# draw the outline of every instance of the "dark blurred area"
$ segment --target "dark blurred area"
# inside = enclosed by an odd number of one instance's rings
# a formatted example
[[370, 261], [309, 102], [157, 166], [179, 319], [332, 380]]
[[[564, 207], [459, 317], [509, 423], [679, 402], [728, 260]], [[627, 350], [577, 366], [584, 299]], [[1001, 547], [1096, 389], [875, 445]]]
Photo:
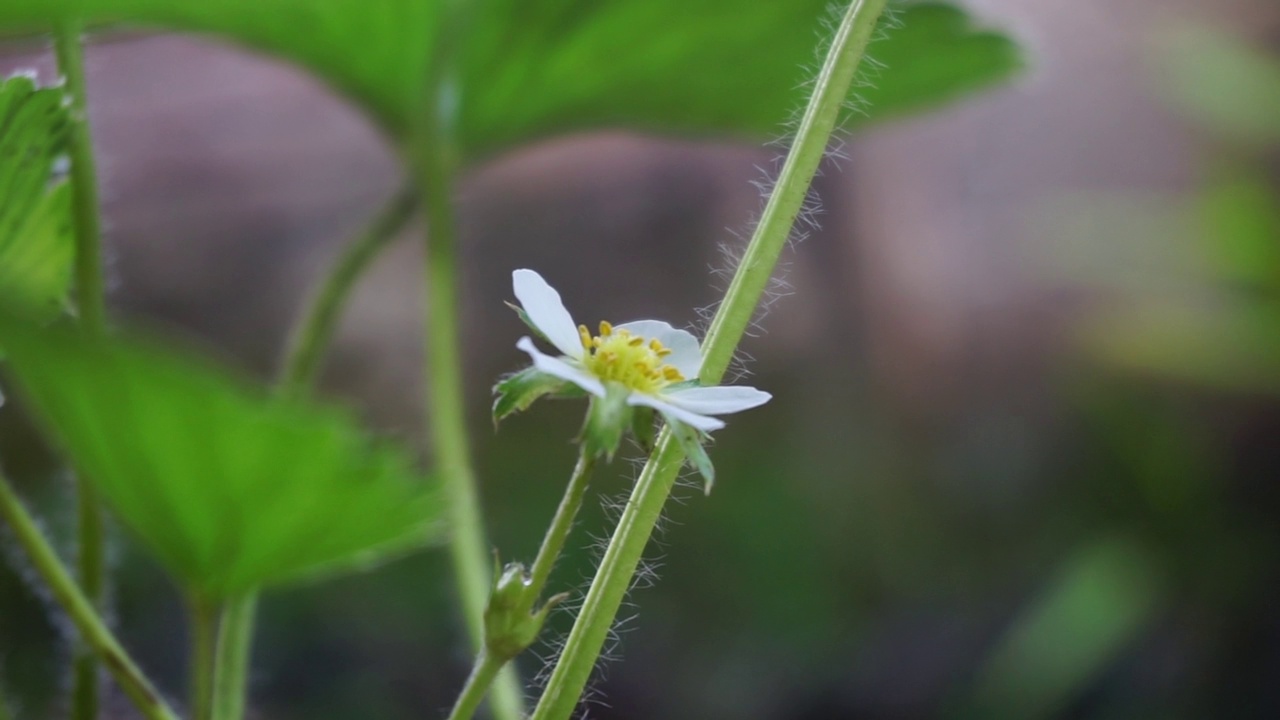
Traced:
[[[693, 483], [679, 490], [601, 670], [588, 716], [602, 720], [1016, 718], [1280, 718], [1280, 308], [1280, 129], [1251, 122], [1254, 106], [1280, 107], [1251, 88], [1280, 88], [1280, 7], [1270, 0], [980, 1], [972, 9], [1026, 43], [1033, 69], [1013, 86], [856, 136], [818, 179], [819, 224], [787, 254], [781, 285], [741, 353], [741, 368], [776, 400], [733, 420], [712, 451], [720, 480], [709, 499]], [[108, 228], [112, 304], [121, 317], [176, 335], [269, 380], [291, 322], [335, 254], [401, 182], [394, 156], [361, 115], [296, 69], [207, 40], [176, 36], [115, 36], [88, 48], [90, 98]], [[492, 380], [520, 365], [518, 320], [504, 307], [512, 268], [538, 269], [582, 320], [652, 317], [700, 327], [762, 202], [755, 182], [780, 149], [604, 132], [546, 142], [473, 169], [462, 186], [463, 308], [469, 402], [491, 539], [505, 557], [531, 558], [571, 466], [580, 406], [546, 403], [492, 431], [486, 414]], [[252, 683], [253, 717], [277, 720], [442, 717], [470, 666], [443, 552], [428, 552], [368, 573], [267, 595], [262, 610]], [[376, 264], [350, 308], [324, 380], [324, 395], [353, 406], [376, 428], [421, 446], [420, 228], [414, 227]], [[0, 676], [22, 718], [60, 718], [70, 632], [7, 543], [0, 566]], [[147, 556], [116, 532], [116, 620], [126, 642], [171, 695], [181, 698], [186, 638], [180, 597]], [[0, 455], [55, 536], [65, 536], [73, 512], [67, 479], [12, 402], [0, 415]], [[583, 591], [637, 466], [622, 459], [601, 476], [552, 587]], [[0, 69], [52, 68], [48, 55], [30, 44], [0, 50]], [[572, 616], [560, 613], [549, 636], [566, 633]], [[535, 677], [541, 661], [526, 656], [520, 670]]]

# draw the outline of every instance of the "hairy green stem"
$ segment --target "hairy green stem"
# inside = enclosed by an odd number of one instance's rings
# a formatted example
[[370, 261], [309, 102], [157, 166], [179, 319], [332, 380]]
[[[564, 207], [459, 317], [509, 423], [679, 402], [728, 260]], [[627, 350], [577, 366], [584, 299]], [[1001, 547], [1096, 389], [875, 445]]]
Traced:
[[567, 487], [551, 523], [548, 528], [534, 562], [529, 571], [531, 599], [540, 596], [561, 553], [581, 506], [596, 459], [584, 450], [580, 454]]
[[192, 596], [188, 601], [190, 658], [189, 667], [189, 710], [192, 720], [210, 720], [212, 711], [213, 683], [218, 626], [219, 608], [216, 604], [199, 597]]
[[77, 628], [84, 641], [104, 662], [106, 667], [143, 716], [149, 720], [178, 720], [178, 715], [170, 708], [124, 649], [94, 608], [92, 602], [76, 583], [17, 496], [7, 478], [0, 474], [0, 515], [11, 527], [15, 537], [29, 557], [34, 567]]
[[[529, 615], [533, 610], [533, 605], [540, 599], [553, 569], [561, 554], [580, 508], [595, 464], [595, 458], [583, 449], [535, 559], [529, 570], [525, 596], [527, 600], [525, 605], [514, 610], [517, 615]], [[482, 647], [467, 682], [447, 720], [469, 720], [498, 673], [511, 660]]]
[[257, 598], [255, 592], [228, 601], [224, 607], [218, 633], [213, 672], [212, 720], [242, 720], [245, 709], [254, 620]]
[[[97, 184], [92, 141], [88, 121], [80, 23], [67, 19], [55, 27], [55, 48], [59, 70], [64, 78], [70, 105], [71, 121], [69, 148], [75, 247], [74, 275], [80, 321], [86, 332], [101, 332], [105, 321], [105, 307]], [[93, 605], [101, 610], [105, 599], [105, 548], [102, 512], [97, 494], [89, 483], [81, 479], [77, 482], [78, 498], [77, 528], [78, 546], [78, 569], [81, 586]], [[93, 720], [98, 716], [99, 690], [97, 658], [82, 644], [76, 649], [72, 695], [72, 717], [76, 720]]]
[[[764, 291], [822, 159], [862, 57], [887, 0], [854, 0], [843, 16], [772, 195], [704, 341], [704, 363], [699, 377], [705, 385], [719, 383]], [[575, 709], [676, 477], [682, 461], [681, 451], [668, 430], [664, 430], [634, 489], [586, 597], [583, 606], [532, 719], [537, 720], [567, 720]]]
[[287, 396], [306, 394], [314, 384], [325, 354], [330, 345], [345, 305], [356, 283], [372, 262], [396, 235], [412, 215], [416, 200], [414, 189], [411, 185], [402, 189], [387, 203], [360, 237], [345, 248], [309, 304], [303, 318], [295, 327], [281, 372], [281, 392]]
[[508, 661], [497, 657], [482, 648], [477, 657], [476, 662], [447, 720], [468, 720], [472, 718], [493, 682]]

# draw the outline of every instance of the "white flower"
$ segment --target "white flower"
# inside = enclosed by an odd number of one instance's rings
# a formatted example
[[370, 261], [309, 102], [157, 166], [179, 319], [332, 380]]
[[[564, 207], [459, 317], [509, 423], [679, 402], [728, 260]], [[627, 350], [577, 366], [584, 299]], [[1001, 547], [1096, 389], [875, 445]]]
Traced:
[[646, 406], [657, 410], [670, 422], [679, 422], [705, 433], [724, 427], [724, 422], [711, 416], [734, 413], [763, 405], [772, 395], [754, 388], [737, 386], [697, 387], [684, 383], [697, 378], [703, 360], [698, 341], [693, 335], [659, 320], [642, 320], [615, 326], [601, 321], [598, 335], [593, 336], [586, 326], [575, 324], [556, 290], [533, 270], [521, 269], [513, 272], [514, 292], [531, 324], [563, 354], [559, 358], [540, 352], [529, 337], [522, 337], [516, 346], [528, 354], [539, 371], [573, 383], [594, 396], [605, 398], [607, 382], [619, 385], [629, 391], [625, 402], [631, 406]]

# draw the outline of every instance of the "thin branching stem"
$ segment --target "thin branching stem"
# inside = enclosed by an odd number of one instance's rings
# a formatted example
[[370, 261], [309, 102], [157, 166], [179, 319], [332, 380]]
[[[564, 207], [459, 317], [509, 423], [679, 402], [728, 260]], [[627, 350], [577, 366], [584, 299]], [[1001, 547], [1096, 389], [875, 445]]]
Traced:
[[541, 595], [553, 569], [563, 551], [568, 536], [573, 526], [581, 506], [596, 459], [586, 450], [584, 445], [556, 512], [548, 528], [534, 562], [529, 571], [531, 596], [536, 598]]
[[472, 670], [449, 715], [447, 720], [471, 720], [501, 669], [507, 664], [508, 660], [496, 657], [483, 648], [478, 654]]
[[358, 280], [411, 217], [416, 203], [416, 193], [411, 184], [397, 192], [359, 237], [345, 248], [313, 297], [291, 337], [280, 379], [281, 392], [287, 396], [305, 395], [310, 392], [321, 367], [326, 352], [330, 346], [343, 310]]
[[[584, 446], [535, 559], [528, 572], [526, 594], [527, 604], [514, 610], [519, 615], [528, 615], [534, 610], [533, 605], [540, 600], [552, 571], [561, 555], [582, 504], [596, 460]], [[512, 659], [496, 654], [486, 647], [478, 653], [473, 669], [447, 720], [470, 720], [500, 671]], [[549, 601], [553, 603], [564, 597], [560, 596]]]

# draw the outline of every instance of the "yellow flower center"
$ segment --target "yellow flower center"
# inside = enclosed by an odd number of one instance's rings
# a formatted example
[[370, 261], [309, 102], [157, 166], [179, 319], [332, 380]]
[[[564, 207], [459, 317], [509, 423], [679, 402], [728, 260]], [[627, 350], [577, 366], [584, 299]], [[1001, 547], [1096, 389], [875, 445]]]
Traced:
[[579, 332], [586, 354], [582, 361], [586, 370], [602, 380], [618, 382], [631, 390], [652, 395], [665, 386], [685, 379], [676, 368], [665, 363], [664, 359], [673, 352], [655, 339], [651, 340], [632, 334], [625, 329], [614, 329], [611, 324], [602, 321], [599, 326], [599, 335], [592, 336], [586, 326], [579, 326]]

